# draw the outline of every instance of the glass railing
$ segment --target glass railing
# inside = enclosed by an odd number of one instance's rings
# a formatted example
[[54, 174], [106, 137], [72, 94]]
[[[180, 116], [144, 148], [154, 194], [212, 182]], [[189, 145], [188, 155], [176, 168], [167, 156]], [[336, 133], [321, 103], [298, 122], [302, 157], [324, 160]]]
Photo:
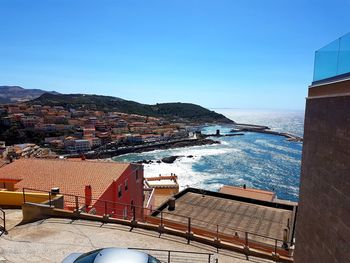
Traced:
[[350, 33], [349, 33], [332, 42], [324, 47], [320, 49], [315, 52], [314, 71], [314, 75], [313, 82], [317, 82], [339, 76], [350, 74]]

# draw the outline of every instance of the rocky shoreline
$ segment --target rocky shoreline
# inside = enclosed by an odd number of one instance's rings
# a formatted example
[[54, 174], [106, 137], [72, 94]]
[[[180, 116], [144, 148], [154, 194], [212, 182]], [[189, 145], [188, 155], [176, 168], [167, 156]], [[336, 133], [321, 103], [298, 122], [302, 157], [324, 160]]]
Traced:
[[[202, 139], [186, 139], [168, 142], [166, 142], [150, 145], [144, 145], [128, 147], [118, 148], [111, 150], [89, 153], [85, 154], [85, 157], [89, 159], [101, 159], [110, 158], [121, 155], [131, 153], [138, 153], [151, 151], [158, 150], [166, 150], [168, 149], [179, 148], [197, 146], [217, 144], [220, 144], [220, 141], [216, 141], [211, 139], [204, 138]], [[80, 154], [72, 154], [70, 155], [66, 155], [66, 157], [80, 157]]]
[[175, 156], [171, 156], [165, 157], [159, 160], [145, 160], [139, 161], [136, 163], [143, 164], [160, 163], [165, 163], [170, 164], [174, 163], [177, 159], [184, 158], [192, 158], [195, 156], [191, 155], [186, 156], [184, 155], [173, 155]]

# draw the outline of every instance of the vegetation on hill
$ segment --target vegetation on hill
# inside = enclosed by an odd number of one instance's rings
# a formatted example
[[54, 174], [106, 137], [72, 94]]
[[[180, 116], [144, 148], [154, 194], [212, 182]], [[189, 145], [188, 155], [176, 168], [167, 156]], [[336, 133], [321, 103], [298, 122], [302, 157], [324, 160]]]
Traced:
[[38, 104], [52, 106], [62, 106], [67, 109], [86, 110], [98, 110], [106, 112], [121, 112], [131, 114], [136, 114], [155, 117], [176, 118], [181, 118], [188, 121], [199, 124], [208, 123], [232, 123], [234, 122], [223, 115], [207, 109], [195, 104], [185, 103], [161, 103], [153, 105], [143, 104], [114, 97], [97, 95], [75, 94], [53, 94], [45, 93], [38, 98], [28, 102], [26, 102], [32, 105]]

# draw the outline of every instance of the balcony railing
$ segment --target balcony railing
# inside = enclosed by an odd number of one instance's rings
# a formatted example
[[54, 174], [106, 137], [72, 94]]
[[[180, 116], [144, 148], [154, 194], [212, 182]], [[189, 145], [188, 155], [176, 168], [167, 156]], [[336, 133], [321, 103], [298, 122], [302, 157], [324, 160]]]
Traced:
[[336, 80], [341, 78], [350, 76], [350, 33], [348, 33], [315, 52], [314, 73], [313, 84], [317, 84], [326, 81]]
[[[140, 226], [150, 230], [149, 226], [157, 226], [160, 235], [163, 233], [182, 233], [187, 239], [188, 244], [197, 237], [207, 240], [213, 240], [240, 247], [244, 247], [272, 255], [271, 253], [277, 254], [285, 258], [279, 262], [288, 262], [292, 261], [294, 246], [294, 242], [289, 242], [287, 238], [283, 240], [277, 239], [273, 237], [260, 235], [238, 228], [232, 228], [225, 225], [214, 224], [207, 221], [157, 210], [124, 203], [120, 203], [103, 200], [99, 200], [91, 198], [91, 201], [95, 201], [92, 207], [87, 205], [87, 200], [85, 197], [62, 193], [58, 194], [57, 196], [49, 191], [27, 188], [23, 188], [23, 203], [26, 203], [26, 195], [29, 193], [48, 193], [49, 199], [44, 203], [49, 207], [56, 207], [57, 197], [58, 196], [64, 199], [61, 210], [74, 211], [79, 214], [84, 215], [90, 214], [102, 221], [107, 218], [126, 223], [126, 221], [135, 222], [141, 222]], [[249, 252], [244, 252], [248, 258]], [[290, 227], [288, 222], [288, 229]]]

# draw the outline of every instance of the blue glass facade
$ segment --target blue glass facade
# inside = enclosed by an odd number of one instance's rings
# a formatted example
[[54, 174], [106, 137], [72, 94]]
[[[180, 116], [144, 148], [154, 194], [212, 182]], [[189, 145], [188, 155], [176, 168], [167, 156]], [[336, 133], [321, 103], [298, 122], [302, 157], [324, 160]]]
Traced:
[[327, 79], [339, 76], [346, 74], [350, 74], [350, 32], [315, 52], [314, 71], [314, 76], [313, 81], [316, 82]]

